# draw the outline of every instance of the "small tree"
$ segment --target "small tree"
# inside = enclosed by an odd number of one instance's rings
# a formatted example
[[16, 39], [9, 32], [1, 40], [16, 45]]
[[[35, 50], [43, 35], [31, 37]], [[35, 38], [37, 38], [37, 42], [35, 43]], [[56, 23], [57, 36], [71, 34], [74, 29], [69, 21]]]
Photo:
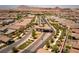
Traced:
[[71, 49], [71, 45], [66, 45], [66, 48]]
[[55, 45], [50, 48], [52, 48], [52, 52], [58, 53], [59, 51], [59, 49], [57, 45]]
[[35, 40], [37, 38], [35, 37], [36, 35], [36, 33], [34, 29], [32, 31], [32, 36]]
[[54, 39], [50, 39], [51, 43], [55, 42], [54, 41]]
[[46, 41], [46, 47], [49, 48], [50, 48], [50, 44], [49, 41]]
[[12, 49], [14, 53], [16, 53], [20, 50], [14, 47]]
[[21, 19], [23, 17], [21, 15], [17, 14], [17, 20]]
[[64, 48], [62, 52], [63, 53], [68, 53], [69, 52], [68, 48]]

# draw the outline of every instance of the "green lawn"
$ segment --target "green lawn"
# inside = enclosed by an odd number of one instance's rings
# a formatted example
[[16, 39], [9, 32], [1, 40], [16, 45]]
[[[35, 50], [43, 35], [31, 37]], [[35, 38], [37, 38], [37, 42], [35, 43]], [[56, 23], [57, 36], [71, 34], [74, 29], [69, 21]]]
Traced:
[[18, 47], [18, 49], [23, 49], [29, 45], [29, 44], [33, 42], [32, 40], [29, 40], [23, 43], [23, 44]]

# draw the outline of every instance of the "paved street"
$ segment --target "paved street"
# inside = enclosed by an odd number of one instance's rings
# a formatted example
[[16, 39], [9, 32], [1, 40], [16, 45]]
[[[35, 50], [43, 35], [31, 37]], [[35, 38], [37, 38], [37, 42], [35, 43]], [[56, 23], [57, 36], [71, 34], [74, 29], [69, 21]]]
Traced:
[[[50, 37], [52, 33], [45, 33], [39, 38], [41, 39], [37, 39], [39, 40], [35, 43], [34, 44], [34, 45], [30, 47], [31, 49], [30, 48], [28, 52], [34, 52], [39, 48], [44, 46], [44, 42], [46, 41], [48, 37]], [[31, 30], [30, 32], [23, 37], [23, 38], [12, 44], [0, 50], [1, 53], [4, 53], [11, 52], [11, 49], [16, 46], [17, 46], [23, 42], [26, 41], [26, 40], [29, 36], [31, 34]], [[56, 32], [56, 29], [52, 26], [51, 25], [48, 21], [47, 19], [44, 19], [50, 28], [55, 32]], [[26, 52], [27, 49], [26, 49], [23, 51], [21, 52]]]
[[0, 53], [49, 53], [47, 52], [56, 53], [64, 53], [79, 52], [79, 48], [77, 47], [79, 47], [78, 43], [79, 43], [78, 41], [79, 37], [79, 6], [64, 6], [60, 5], [52, 6], [32, 6], [24, 5], [18, 6], [20, 5], [16, 6], [15, 7], [6, 9], [5, 7], [12, 7], [10, 6], [4, 6], [4, 8], [3, 10], [1, 6], [0, 15]]
[[54, 32], [55, 35], [56, 33], [56, 29], [52, 26], [51, 25], [47, 19], [47, 18], [44, 19], [48, 25]]
[[30, 52], [28, 53], [34, 52], [38, 51], [36, 50], [43, 47], [48, 37], [49, 38], [51, 35], [51, 33], [43, 33], [43, 35], [39, 38], [41, 39], [39, 39], [35, 42], [33, 42], [35, 43], [31, 45], [29, 49], [25, 49], [25, 50], [21, 52], [23, 53], [25, 53], [28, 52], [26, 53]]
[[[40, 41], [38, 41], [32, 46], [27, 50], [26, 48], [23, 52], [22, 50], [22, 53], [29, 52], [34, 52], [39, 48], [43, 47], [48, 37], [50, 37], [52, 33], [44, 33], [40, 39], [37, 39]], [[52, 26], [51, 25], [48, 21], [47, 19], [44, 19], [48, 25], [52, 30], [54, 30], [55, 33], [56, 31], [56, 29]]]
[[40, 41], [35, 45], [33, 47], [30, 51], [32, 52], [36, 52], [37, 50], [38, 49], [43, 47], [44, 46], [47, 39], [51, 34], [52, 33], [46, 33]]
[[31, 31], [29, 32], [21, 39], [20, 39], [14, 43], [10, 45], [9, 45], [6, 47], [0, 50], [0, 53], [6, 53], [12, 49], [14, 47], [18, 45], [27, 39], [31, 33]]

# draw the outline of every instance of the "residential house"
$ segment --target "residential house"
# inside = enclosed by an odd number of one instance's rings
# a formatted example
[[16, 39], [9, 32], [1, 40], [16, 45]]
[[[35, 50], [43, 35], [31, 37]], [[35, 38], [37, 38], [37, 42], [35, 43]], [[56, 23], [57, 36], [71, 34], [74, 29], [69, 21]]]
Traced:
[[7, 36], [4, 35], [0, 35], [0, 42], [7, 44], [10, 44], [12, 39]]

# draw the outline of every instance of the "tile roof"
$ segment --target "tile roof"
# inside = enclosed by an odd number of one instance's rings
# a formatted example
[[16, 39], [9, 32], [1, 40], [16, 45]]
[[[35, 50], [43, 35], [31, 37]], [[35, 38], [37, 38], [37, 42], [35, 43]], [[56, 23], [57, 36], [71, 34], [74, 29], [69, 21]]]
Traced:
[[0, 35], [0, 41], [6, 42], [10, 40], [10, 38], [4, 35]]

